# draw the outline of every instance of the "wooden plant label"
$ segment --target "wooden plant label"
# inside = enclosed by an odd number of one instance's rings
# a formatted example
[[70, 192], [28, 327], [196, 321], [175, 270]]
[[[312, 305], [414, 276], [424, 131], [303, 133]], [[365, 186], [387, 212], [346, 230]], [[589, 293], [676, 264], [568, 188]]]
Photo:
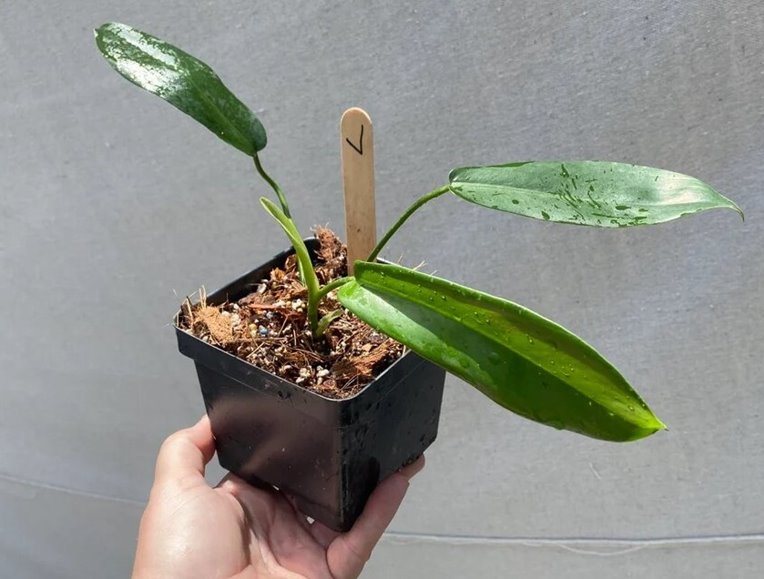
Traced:
[[374, 164], [373, 131], [370, 116], [361, 108], [350, 108], [343, 113], [341, 120], [341, 153], [345, 211], [346, 240], [348, 251], [348, 273], [352, 276], [354, 260], [367, 258], [376, 244], [376, 223], [374, 189]]

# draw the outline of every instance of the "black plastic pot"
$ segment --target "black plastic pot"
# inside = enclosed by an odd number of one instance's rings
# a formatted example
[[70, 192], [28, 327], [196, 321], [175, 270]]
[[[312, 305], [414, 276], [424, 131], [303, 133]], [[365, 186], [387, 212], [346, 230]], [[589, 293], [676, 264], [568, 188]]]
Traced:
[[[403, 466], [416, 460], [436, 438], [445, 376], [444, 370], [409, 351], [355, 396], [341, 400], [326, 398], [254, 366], [179, 329], [175, 327], [180, 352], [194, 360], [205, 404], [216, 440], [216, 449], [221, 466], [252, 483], [272, 485], [293, 496], [302, 512], [336, 530], [347, 531], [360, 514], [369, 496], [380, 481]], [[274, 267], [282, 266], [291, 251], [287, 251], [207, 297], [210, 305], [237, 300], [252, 292]], [[305, 240], [312, 252], [317, 246], [316, 239]]]

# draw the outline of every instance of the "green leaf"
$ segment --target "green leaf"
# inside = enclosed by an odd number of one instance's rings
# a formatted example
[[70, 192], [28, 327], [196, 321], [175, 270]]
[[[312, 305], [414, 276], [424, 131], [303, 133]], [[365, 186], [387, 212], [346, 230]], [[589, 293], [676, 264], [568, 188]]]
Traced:
[[601, 227], [622, 227], [661, 223], [689, 214], [716, 208], [728, 208], [743, 213], [734, 203], [717, 192], [708, 185], [692, 177], [659, 169], [613, 162], [581, 161], [577, 162], [528, 162], [494, 166], [468, 167], [452, 170], [449, 176], [451, 191], [459, 197], [482, 206], [549, 221]]
[[628, 441], [645, 437], [665, 427], [614, 367], [584, 341], [558, 325], [519, 305], [451, 282], [395, 265], [364, 262], [355, 262], [355, 280], [339, 289], [338, 296], [343, 306], [377, 330], [401, 342], [422, 356], [469, 383], [500, 405], [524, 417], [555, 427], [610, 441]]
[[160, 97], [205, 126], [220, 138], [248, 155], [252, 156], [265, 147], [267, 142], [265, 130], [256, 116], [228, 90], [217, 75], [208, 65], [179, 49], [155, 37], [120, 23], [106, 23], [94, 31], [98, 48], [114, 69], [131, 82]]

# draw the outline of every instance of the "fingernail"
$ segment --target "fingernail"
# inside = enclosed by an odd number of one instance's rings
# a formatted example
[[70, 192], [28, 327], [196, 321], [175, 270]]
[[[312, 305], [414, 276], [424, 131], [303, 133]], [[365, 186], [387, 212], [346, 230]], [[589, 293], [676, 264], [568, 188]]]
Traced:
[[402, 468], [399, 472], [409, 480], [410, 480], [424, 468], [425, 462], [424, 455], [423, 455], [412, 463]]

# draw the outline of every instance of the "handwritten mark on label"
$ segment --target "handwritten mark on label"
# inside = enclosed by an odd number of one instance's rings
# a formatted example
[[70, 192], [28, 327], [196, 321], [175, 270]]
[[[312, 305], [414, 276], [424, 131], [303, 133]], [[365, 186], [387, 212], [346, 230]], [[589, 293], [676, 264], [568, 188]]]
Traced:
[[345, 139], [348, 145], [350, 145], [358, 154], [363, 155], [363, 146], [364, 126], [365, 125], [361, 124], [361, 128], [359, 140], [359, 146], [357, 146], [348, 138]]

